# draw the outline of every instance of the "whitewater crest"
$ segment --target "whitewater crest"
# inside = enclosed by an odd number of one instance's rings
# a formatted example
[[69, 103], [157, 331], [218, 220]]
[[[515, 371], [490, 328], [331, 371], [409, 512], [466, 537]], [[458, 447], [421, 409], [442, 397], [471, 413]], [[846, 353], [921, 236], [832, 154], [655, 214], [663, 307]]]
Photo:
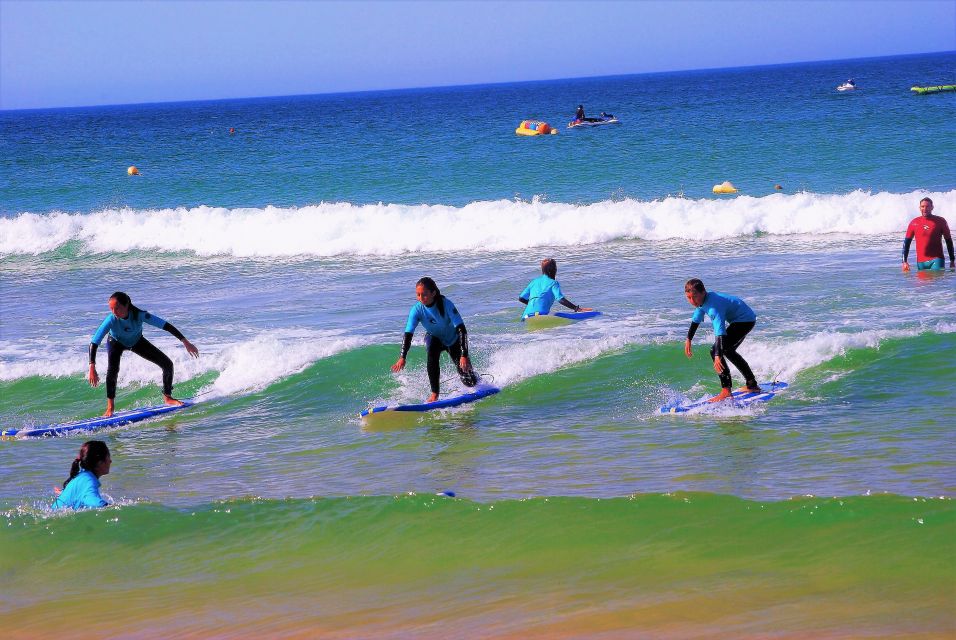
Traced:
[[919, 198], [930, 195], [940, 211], [956, 211], [956, 190], [938, 193], [916, 192], [906, 194], [854, 192], [846, 194], [774, 194], [763, 197], [742, 196], [729, 200], [670, 197], [656, 201], [620, 200], [581, 204], [505, 200], [472, 202], [466, 206], [328, 203], [292, 208], [227, 208], [204, 207], [151, 210], [115, 209], [86, 213], [21, 214], [0, 220], [0, 256], [41, 254], [56, 251], [71, 243], [81, 253], [98, 255], [142, 251], [161, 253], [190, 253], [201, 256], [263, 257], [381, 255], [458, 251], [477, 252], [518, 250], [541, 246], [579, 246], [628, 239], [662, 240], [683, 239], [699, 241], [750, 235], [843, 234], [866, 236], [902, 232], [916, 212]]

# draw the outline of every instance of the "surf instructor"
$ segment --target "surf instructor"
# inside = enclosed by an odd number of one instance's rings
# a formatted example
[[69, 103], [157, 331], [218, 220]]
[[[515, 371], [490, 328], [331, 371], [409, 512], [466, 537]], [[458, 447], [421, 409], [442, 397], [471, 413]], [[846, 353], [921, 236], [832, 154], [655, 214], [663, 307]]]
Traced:
[[907, 273], [910, 269], [908, 261], [909, 250], [914, 237], [916, 241], [917, 267], [918, 271], [929, 270], [941, 270], [945, 268], [945, 261], [942, 244], [944, 238], [946, 243], [950, 260], [950, 268], [956, 268], [956, 259], [952, 237], [947, 221], [943, 218], [932, 214], [934, 206], [931, 198], [925, 197], [920, 202], [920, 216], [913, 219], [908, 225], [904, 240], [902, 252], [902, 271]]
[[406, 325], [400, 357], [391, 368], [396, 373], [404, 369], [414, 333], [419, 323], [426, 329], [425, 343], [427, 355], [427, 370], [431, 392], [427, 402], [436, 402], [439, 396], [440, 370], [439, 357], [443, 351], [447, 351], [455, 364], [462, 383], [469, 388], [477, 385], [478, 377], [473, 370], [469, 359], [467, 333], [464, 323], [453, 302], [442, 295], [433, 279], [424, 276], [416, 284], [416, 295], [418, 302], [411, 308]]
[[163, 370], [162, 380], [164, 401], [166, 405], [177, 406], [184, 403], [172, 396], [172, 385], [174, 369], [172, 361], [162, 352], [143, 336], [143, 324], [148, 324], [167, 331], [181, 341], [189, 354], [198, 358], [199, 350], [185, 338], [181, 332], [168, 322], [159, 317], [133, 305], [129, 296], [125, 292], [117, 291], [112, 294], [108, 301], [110, 312], [93, 335], [89, 349], [89, 369], [87, 377], [92, 388], [98, 386], [99, 380], [95, 365], [98, 346], [107, 335], [108, 366], [106, 379], [107, 395], [107, 407], [104, 416], [109, 417], [113, 415], [117, 379], [122, 354], [128, 350], [159, 366]]

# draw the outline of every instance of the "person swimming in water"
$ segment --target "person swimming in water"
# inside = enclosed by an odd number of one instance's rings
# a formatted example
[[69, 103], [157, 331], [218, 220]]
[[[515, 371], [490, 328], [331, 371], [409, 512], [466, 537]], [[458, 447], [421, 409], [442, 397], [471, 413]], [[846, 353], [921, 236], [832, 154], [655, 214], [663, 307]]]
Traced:
[[411, 308], [406, 325], [399, 360], [390, 368], [396, 373], [404, 369], [414, 333], [419, 323], [426, 329], [425, 343], [427, 356], [427, 370], [431, 392], [427, 402], [435, 402], [439, 396], [440, 368], [439, 357], [443, 351], [447, 351], [455, 365], [462, 383], [468, 387], [475, 387], [479, 379], [470, 362], [466, 327], [453, 302], [441, 294], [434, 280], [428, 277], [423, 277], [416, 284], [416, 295], [418, 302]]
[[540, 264], [542, 275], [531, 281], [517, 300], [526, 305], [523, 317], [548, 314], [555, 301], [576, 312], [591, 311], [592, 309], [576, 305], [565, 298], [558, 283], [555, 278], [557, 269], [556, 261], [552, 258], [545, 258]]
[[159, 366], [163, 372], [162, 380], [164, 401], [166, 405], [183, 405], [182, 401], [172, 397], [172, 385], [174, 369], [172, 361], [162, 352], [143, 336], [143, 323], [165, 330], [181, 341], [190, 355], [198, 358], [200, 352], [183, 335], [179, 330], [163, 319], [133, 305], [129, 296], [125, 292], [117, 291], [110, 296], [108, 303], [111, 311], [93, 335], [89, 349], [89, 369], [87, 377], [91, 386], [96, 387], [99, 383], [99, 377], [96, 370], [96, 356], [99, 345], [107, 335], [108, 366], [106, 379], [107, 395], [107, 407], [104, 417], [113, 416], [117, 381], [122, 353], [128, 350]]
[[721, 385], [720, 395], [711, 398], [710, 402], [717, 402], [732, 397], [732, 380], [727, 362], [729, 359], [745, 378], [745, 386], [742, 390], [749, 392], [757, 392], [761, 390], [749, 365], [737, 350], [749, 332], [755, 327], [757, 315], [744, 301], [737, 297], [716, 292], [708, 292], [701, 280], [694, 278], [685, 283], [685, 295], [689, 303], [696, 308], [691, 321], [684, 347], [685, 354], [688, 358], [692, 357], [691, 342], [700, 324], [706, 315], [711, 318], [715, 333], [715, 342], [710, 351]]
[[104, 441], [92, 440], [83, 444], [71, 465], [70, 476], [63, 484], [63, 489], [55, 489], [57, 496], [52, 505], [53, 511], [67, 508], [76, 510], [103, 507], [109, 504], [100, 493], [100, 483], [99, 478], [109, 473], [111, 465], [111, 458], [109, 450]]

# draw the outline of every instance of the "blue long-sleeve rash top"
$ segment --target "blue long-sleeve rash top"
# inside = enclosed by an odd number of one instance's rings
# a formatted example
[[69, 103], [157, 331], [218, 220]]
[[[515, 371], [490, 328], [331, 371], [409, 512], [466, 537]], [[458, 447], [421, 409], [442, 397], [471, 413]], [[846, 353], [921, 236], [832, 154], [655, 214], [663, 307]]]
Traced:
[[168, 324], [165, 320], [140, 308], [136, 313], [131, 311], [125, 319], [119, 318], [112, 313], [108, 314], [91, 338], [91, 343], [98, 346], [108, 333], [111, 337], [127, 347], [132, 347], [142, 336], [144, 323], [163, 329]]
[[743, 300], [738, 297], [711, 291], [707, 293], [701, 306], [696, 309], [691, 320], [692, 323], [688, 338], [692, 338], [697, 327], [706, 316], [711, 318], [715, 336], [719, 337], [726, 334], [726, 324], [737, 322], [755, 322], [757, 317], [755, 313]]
[[429, 307], [419, 302], [411, 308], [404, 332], [413, 334], [419, 323], [423, 326], [427, 333], [441, 340], [445, 346], [452, 346], [460, 338], [456, 327], [465, 324], [453, 302], [446, 297], [443, 302], [444, 310], [444, 315], [440, 314], [437, 301]]
[[77, 510], [82, 509], [103, 507], [109, 504], [100, 494], [100, 483], [97, 477], [91, 472], [87, 470], [83, 470], [69, 482], [52, 504], [52, 509], [56, 510], [67, 508]]

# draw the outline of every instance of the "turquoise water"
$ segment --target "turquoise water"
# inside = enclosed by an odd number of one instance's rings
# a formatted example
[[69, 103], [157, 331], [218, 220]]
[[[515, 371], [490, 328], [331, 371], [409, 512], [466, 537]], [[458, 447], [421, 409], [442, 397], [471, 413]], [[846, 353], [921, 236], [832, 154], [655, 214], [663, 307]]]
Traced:
[[[174, 323], [203, 353], [194, 361], [167, 333], [147, 328], [147, 336], [175, 360], [177, 395], [201, 399], [197, 407], [142, 424], [102, 432], [115, 462], [102, 487], [119, 505], [101, 512], [51, 517], [45, 506], [85, 436], [0, 442], [0, 548], [21, 550], [0, 555], [0, 619], [24, 638], [66, 632], [79, 620], [89, 632], [155, 635], [168, 628], [199, 635], [363, 636], [647, 637], [947, 637], [955, 631], [952, 497], [956, 488], [956, 279], [953, 272], [902, 274], [899, 262], [903, 232], [925, 194], [956, 224], [956, 174], [947, 140], [956, 139], [956, 94], [910, 96], [909, 85], [952, 81], [956, 53], [775, 67], [366, 94], [0, 113], [0, 426], [12, 428], [98, 415], [106, 394], [84, 382], [87, 346], [114, 289]], [[403, 374], [391, 374], [417, 278], [430, 274], [463, 313], [477, 369], [503, 391], [477, 404], [384, 425], [362, 424], [357, 414], [371, 404], [423, 401], [428, 391], [419, 332]], [[747, 409], [722, 406], [685, 417], [658, 415], [658, 407], [676, 397], [696, 399], [718, 391], [707, 353], [712, 330], [701, 326], [690, 361], [681, 347], [692, 310], [682, 295], [689, 277], [746, 299], [759, 318], [741, 350], [761, 380], [786, 380], [792, 386], [772, 402]], [[600, 319], [543, 331], [526, 330], [517, 298], [545, 256], [554, 256], [566, 297], [604, 312]], [[119, 376], [118, 409], [159, 401], [158, 369], [128, 353]], [[614, 112], [623, 124], [581, 131], [563, 128], [582, 101], [590, 113]], [[544, 119], [562, 128], [557, 136], [524, 139], [513, 130], [525, 118]], [[128, 605], [106, 621], [90, 614], [103, 591]], [[741, 190], [737, 196], [713, 196], [710, 187], [728, 179]], [[445, 360], [443, 393], [456, 391], [454, 371]], [[849, 76], [861, 87], [847, 96], [834, 89]], [[83, 577], [91, 589], [63, 589]]]

